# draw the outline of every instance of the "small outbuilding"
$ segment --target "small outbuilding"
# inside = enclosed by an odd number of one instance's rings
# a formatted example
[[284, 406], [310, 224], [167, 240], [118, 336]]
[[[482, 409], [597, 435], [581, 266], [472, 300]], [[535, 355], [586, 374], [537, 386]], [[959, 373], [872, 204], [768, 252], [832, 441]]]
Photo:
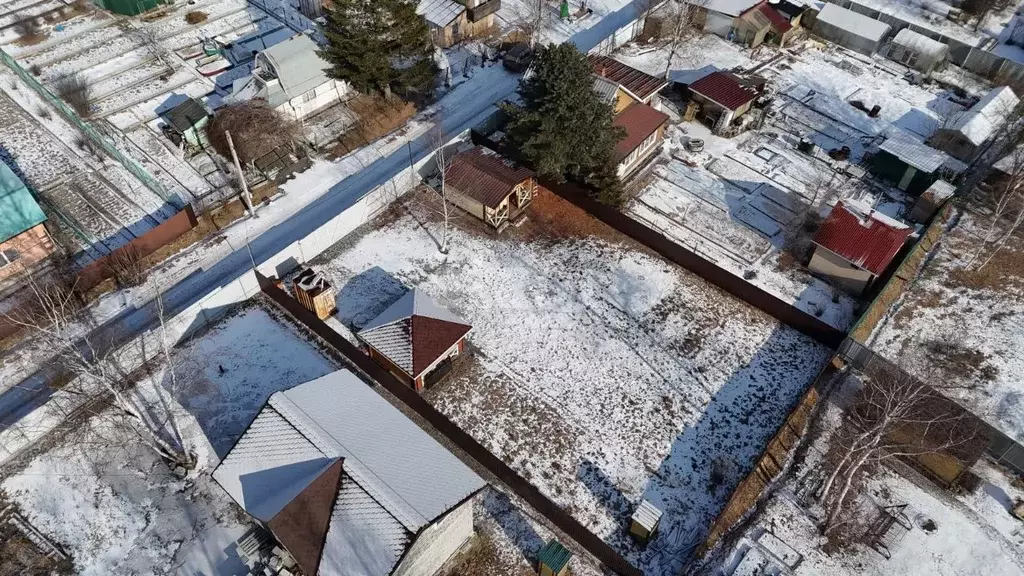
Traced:
[[446, 48], [465, 39], [479, 36], [495, 29], [494, 14], [501, 8], [501, 0], [463, 0], [458, 2], [454, 0], [418, 0], [416, 13], [422, 17], [428, 25], [432, 39], [436, 45]]
[[860, 53], [870, 56], [877, 52], [890, 32], [891, 28], [888, 24], [834, 4], [827, 3], [818, 14], [812, 32], [825, 39]]
[[534, 172], [509, 160], [482, 146], [478, 146], [455, 155], [445, 173], [445, 186], [453, 203], [499, 232], [526, 210], [536, 191], [536, 182]]
[[167, 134], [175, 144], [180, 145], [183, 141], [188, 147], [201, 148], [207, 145], [205, 127], [214, 113], [203, 103], [195, 98], [190, 97], [163, 114]]
[[808, 267], [811, 272], [855, 295], [861, 295], [875, 279], [884, 273], [913, 231], [909, 225], [879, 213], [864, 202], [852, 200], [840, 200], [834, 207], [813, 238], [815, 248]]
[[926, 74], [930, 74], [943, 65], [949, 52], [949, 46], [918, 33], [908, 28], [903, 28], [894, 38], [889, 45], [886, 56], [890, 59]]
[[991, 90], [969, 109], [953, 116], [930, 137], [928, 144], [946, 152], [958, 159], [968, 163], [974, 160], [985, 144], [995, 137], [1010, 115], [1019, 104], [1019, 100], [1011, 88], [1004, 85]]
[[640, 542], [645, 543], [652, 539], [656, 534], [662, 515], [662, 511], [655, 507], [652, 503], [643, 499], [631, 517], [630, 534]]
[[698, 119], [716, 133], [721, 133], [734, 121], [747, 112], [758, 95], [757, 91], [745, 86], [731, 72], [715, 71], [689, 85], [691, 95], [691, 106], [687, 109], [686, 120]]
[[764, 2], [760, 2], [740, 13], [734, 20], [732, 28], [728, 37], [729, 40], [750, 48], [754, 48], [761, 45], [772, 30], [772, 21], [769, 15], [771, 11]]
[[570, 575], [569, 562], [573, 554], [556, 540], [552, 539], [540, 551], [538, 555], [538, 570], [539, 576], [566, 576]]
[[955, 191], [955, 187], [951, 184], [942, 180], [938, 180], [922, 193], [916, 202], [909, 216], [910, 221], [922, 224], [927, 222], [943, 205], [946, 201], [954, 195]]
[[950, 163], [950, 157], [943, 152], [916, 141], [905, 135], [897, 135], [886, 139], [879, 147], [871, 162], [871, 172], [877, 176], [894, 184], [900, 189], [911, 194], [919, 194], [941, 177], [943, 167]]
[[335, 290], [329, 281], [321, 274], [310, 268], [303, 268], [293, 281], [293, 288], [296, 298], [303, 307], [310, 311], [315, 313], [321, 321], [333, 315], [337, 310]]
[[595, 88], [605, 101], [613, 104], [615, 114], [619, 113], [634, 103], [639, 103], [658, 107], [657, 95], [668, 83], [667, 79], [653, 76], [607, 56], [593, 55], [588, 55], [588, 61], [593, 68], [595, 79]]
[[451, 370], [455, 358], [464, 352], [465, 339], [472, 329], [471, 325], [440, 306], [421, 290], [413, 288], [357, 332], [357, 338], [368, 348], [369, 356], [400, 380], [419, 392], [436, 383]]
[[[744, 13], [761, 2], [763, 0], [684, 0], [685, 3], [690, 5], [688, 9], [694, 11], [692, 21], [694, 27], [728, 39], [734, 38], [737, 19]], [[675, 16], [666, 13], [665, 17], [669, 22]]]

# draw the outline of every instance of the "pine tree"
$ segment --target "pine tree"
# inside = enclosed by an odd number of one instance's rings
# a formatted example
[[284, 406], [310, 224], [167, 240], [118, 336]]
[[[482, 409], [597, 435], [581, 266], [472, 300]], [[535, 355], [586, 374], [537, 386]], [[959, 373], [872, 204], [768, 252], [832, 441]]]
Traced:
[[[601, 101], [593, 88], [592, 68], [585, 55], [581, 53], [570, 43], [542, 47], [533, 65], [533, 74], [521, 83], [519, 90], [521, 106], [507, 104], [502, 107], [510, 117], [507, 134], [512, 143], [540, 174], [562, 181], [566, 176], [596, 184], [591, 175], [604, 170], [612, 157], [615, 143], [624, 136], [624, 130], [613, 125], [613, 108]], [[599, 180], [607, 185], [611, 185], [609, 176], [615, 176], [614, 169], [609, 175], [605, 170]]]
[[330, 77], [348, 82], [358, 91], [366, 93], [379, 93], [390, 99], [393, 90], [407, 94], [422, 94], [431, 92], [434, 81], [435, 67], [432, 60], [433, 49], [427, 24], [416, 12], [416, 5], [408, 0], [336, 0], [324, 13], [326, 22], [322, 29], [329, 45], [318, 53], [332, 66], [326, 71]]

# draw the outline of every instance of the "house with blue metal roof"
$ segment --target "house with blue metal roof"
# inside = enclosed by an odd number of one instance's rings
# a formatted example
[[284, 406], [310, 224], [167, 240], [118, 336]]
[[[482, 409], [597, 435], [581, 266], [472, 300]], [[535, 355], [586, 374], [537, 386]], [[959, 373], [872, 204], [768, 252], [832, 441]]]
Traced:
[[7, 164], [0, 162], [0, 282], [30, 268], [50, 256], [56, 249], [44, 225], [47, 217], [24, 182], [15, 174]]

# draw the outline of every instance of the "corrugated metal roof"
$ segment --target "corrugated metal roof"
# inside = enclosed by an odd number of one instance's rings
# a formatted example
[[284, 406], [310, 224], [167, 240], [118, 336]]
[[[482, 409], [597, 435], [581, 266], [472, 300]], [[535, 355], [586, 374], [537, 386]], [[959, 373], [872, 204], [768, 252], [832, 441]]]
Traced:
[[753, 100], [757, 97], [757, 92], [742, 86], [732, 74], [721, 71], [715, 71], [690, 84], [690, 90], [732, 110], [736, 110]]
[[668, 115], [644, 104], [634, 103], [615, 117], [613, 124], [626, 129], [626, 136], [616, 144], [615, 155], [615, 161], [619, 162], [625, 158], [645, 140], [668, 120]]
[[663, 78], [659, 78], [643, 72], [607, 56], [593, 55], [588, 55], [588, 59], [596, 74], [615, 83], [639, 100], [646, 102], [649, 98], [667, 85], [668, 81]]
[[491, 208], [497, 208], [512, 191], [515, 186], [534, 176], [532, 171], [509, 160], [486, 148], [479, 146], [458, 154], [453, 158], [446, 174], [446, 184], [452, 186], [461, 193], [474, 199]]
[[317, 54], [318, 45], [304, 34], [297, 34], [263, 51], [263, 55], [271, 62], [280, 81], [281, 87], [289, 99], [299, 96], [331, 80], [324, 71], [331, 66]]
[[572, 555], [563, 545], [556, 540], [551, 539], [538, 554], [538, 561], [548, 567], [556, 574], [567, 564]]
[[949, 126], [943, 128], [961, 132], [966, 137], [975, 145], [979, 145], [988, 140], [1005, 121], [1007, 116], [1018, 104], [1019, 100], [1010, 87], [1002, 86], [991, 90], [974, 105], [969, 109], [957, 115]]
[[918, 33], [908, 28], [904, 28], [897, 33], [893, 40], [894, 44], [904, 47], [920, 54], [926, 55], [938, 60], [944, 58], [949, 51], [949, 46], [945, 44]]
[[5, 241], [20, 234], [45, 221], [47, 218], [25, 184], [10, 168], [6, 163], [0, 160], [0, 242]]
[[773, 7], [767, 3], [763, 3], [756, 6], [759, 10], [768, 20], [773, 28], [782, 33], [787, 32], [793, 28], [792, 24], [788, 18]]
[[631, 519], [639, 524], [649, 531], [653, 530], [662, 516], [662, 512], [647, 500], [642, 500], [640, 504], [633, 514]]
[[936, 204], [955, 195], [956, 188], [951, 184], [942, 180], [937, 180], [922, 193], [922, 197], [926, 197]]
[[700, 7], [705, 8], [710, 11], [719, 12], [731, 16], [738, 16], [763, 0], [686, 0], [687, 3]]
[[429, 23], [437, 27], [442, 28], [446, 27], [460, 15], [465, 10], [464, 6], [452, 0], [420, 0], [417, 6], [416, 13], [421, 16]]
[[817, 16], [817, 21], [822, 22], [874, 42], [879, 41], [887, 35], [890, 29], [890, 25], [834, 4], [829, 3], [824, 6]]
[[594, 79], [594, 90], [597, 94], [599, 99], [604, 103], [608, 105], [614, 105], [615, 100], [618, 90], [618, 85], [615, 83], [600, 76], [595, 74], [593, 77]]
[[344, 471], [413, 534], [455, 506], [485, 485], [484, 481], [430, 436], [348, 370], [341, 370], [271, 396], [270, 403], [327, 455], [344, 458]]
[[851, 263], [876, 275], [881, 275], [904, 244], [912, 229], [908, 226], [878, 213], [865, 204], [849, 200], [844, 200], [836, 203], [829, 215], [819, 228], [812, 241], [840, 256]]
[[471, 330], [471, 326], [440, 306], [422, 291], [414, 288], [372, 320], [358, 332], [358, 337], [383, 355], [413, 378], [417, 377]]
[[945, 153], [903, 136], [894, 136], [886, 139], [878, 148], [889, 153], [911, 166], [926, 173], [933, 173], [941, 167], [950, 157]]

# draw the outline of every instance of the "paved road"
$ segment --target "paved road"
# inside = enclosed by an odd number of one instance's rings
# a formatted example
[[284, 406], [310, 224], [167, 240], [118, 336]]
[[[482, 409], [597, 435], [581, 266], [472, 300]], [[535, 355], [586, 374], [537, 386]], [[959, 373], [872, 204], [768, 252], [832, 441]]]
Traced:
[[[215, 262], [202, 264], [190, 274], [172, 286], [163, 288], [163, 300], [166, 313], [171, 316], [193, 304], [205, 295], [235, 279], [252, 267], [252, 260], [258, 265], [305, 236], [357, 202], [362, 197], [409, 166], [410, 153], [416, 161], [426, 156], [432, 145], [432, 134], [428, 131], [385, 157], [380, 158], [360, 171], [331, 185], [329, 190], [280, 223], [261, 231], [253, 231], [250, 241], [252, 259], [244, 245]], [[519, 79], [509, 73], [498, 76], [489, 74], [465, 86], [471, 91], [457, 90], [440, 101], [440, 122], [445, 134], [456, 135], [476, 125], [493, 113], [496, 104], [513, 96]], [[29, 412], [44, 403], [51, 394], [44, 372], [39, 371], [0, 396], [0, 430], [5, 429]], [[113, 337], [122, 342], [157, 325], [156, 306], [151, 302], [137, 307], [129, 307], [107, 321], [98, 330], [103, 333], [103, 342]], [[637, 12], [633, 3], [606, 16], [592, 27], [581, 31], [570, 39], [583, 52], [589, 51], [626, 24], [635, 19]]]

